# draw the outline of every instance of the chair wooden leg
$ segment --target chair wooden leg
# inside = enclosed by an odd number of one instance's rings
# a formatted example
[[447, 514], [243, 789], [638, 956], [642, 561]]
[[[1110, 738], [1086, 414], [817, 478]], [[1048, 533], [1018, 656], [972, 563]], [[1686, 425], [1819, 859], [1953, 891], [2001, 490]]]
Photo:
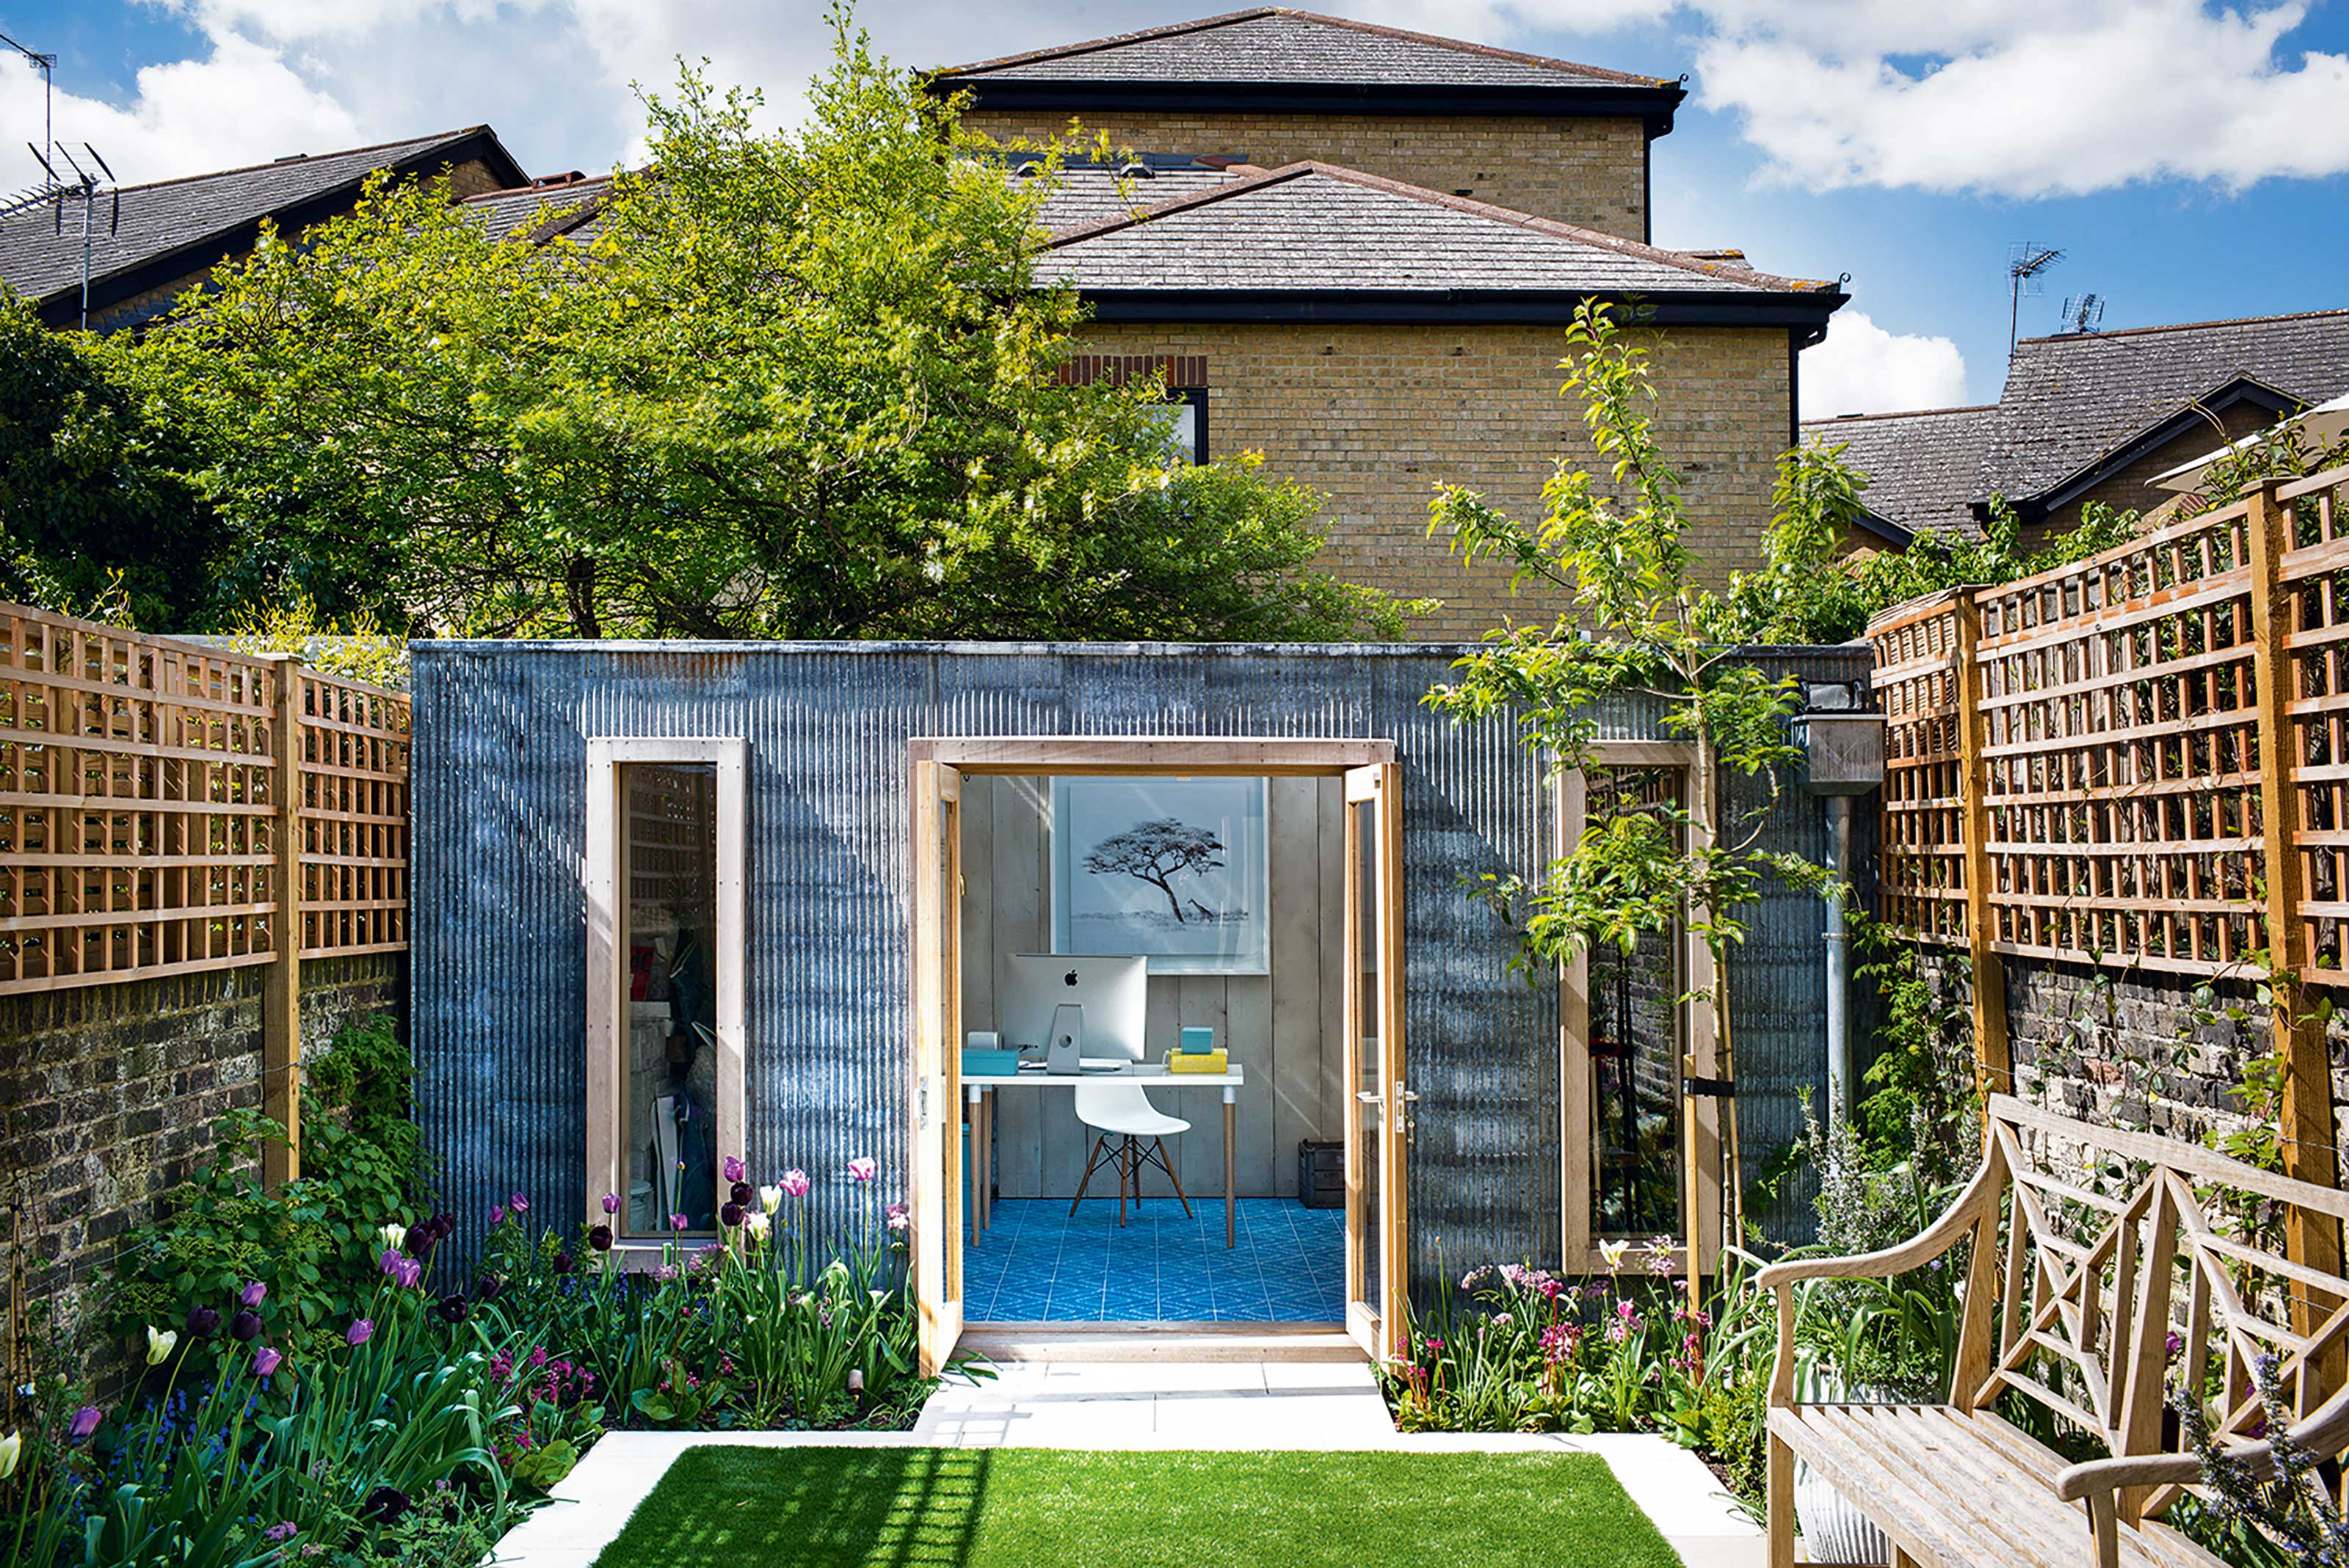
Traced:
[[1154, 1139], [1159, 1165], [1168, 1175], [1186, 1219], [1192, 1217], [1192, 1211], [1181, 1184], [1179, 1175], [1174, 1171], [1164, 1147], [1163, 1138]]
[[1785, 1442], [1774, 1436], [1768, 1438], [1766, 1454], [1767, 1551], [1768, 1568], [1795, 1568], [1795, 1519], [1793, 1501], [1793, 1454]]
[[1119, 1198], [1119, 1228], [1124, 1228], [1126, 1220], [1128, 1189], [1131, 1179], [1130, 1149], [1131, 1138], [1121, 1141], [1116, 1156], [1120, 1177]]
[[1102, 1137], [1096, 1137], [1081, 1181], [1079, 1191], [1072, 1199], [1069, 1216], [1074, 1217], [1089, 1186], [1090, 1177], [1099, 1166], [1101, 1154], [1105, 1139]]

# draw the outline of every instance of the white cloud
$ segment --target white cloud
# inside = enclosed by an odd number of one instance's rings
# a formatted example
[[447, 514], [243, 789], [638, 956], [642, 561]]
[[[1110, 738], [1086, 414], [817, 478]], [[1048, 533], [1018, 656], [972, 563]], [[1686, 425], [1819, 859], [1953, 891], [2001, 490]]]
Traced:
[[1799, 368], [1800, 417], [1811, 420], [1854, 412], [1884, 412], [1963, 405], [1966, 400], [1966, 371], [1962, 355], [1951, 338], [1939, 336], [1895, 334], [1878, 326], [1868, 315], [1847, 307], [1833, 316], [1826, 340], [1802, 352]]

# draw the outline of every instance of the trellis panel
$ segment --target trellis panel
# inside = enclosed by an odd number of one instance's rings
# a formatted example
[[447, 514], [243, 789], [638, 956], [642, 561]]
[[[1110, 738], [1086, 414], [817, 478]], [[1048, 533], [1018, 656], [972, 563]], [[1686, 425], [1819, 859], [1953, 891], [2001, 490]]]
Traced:
[[410, 739], [409, 701], [398, 693], [297, 666], [303, 793], [300, 804], [302, 954], [305, 957], [347, 955], [400, 950], [408, 941], [408, 817]]
[[1945, 593], [1899, 607], [1872, 623], [1868, 631], [1876, 654], [1873, 685], [1886, 719], [1885, 780], [1881, 792], [1879, 894], [1884, 919], [1929, 939], [1961, 942], [1966, 939], [1961, 815], [1957, 595]]
[[[292, 659], [263, 658], [0, 603], [0, 993], [33, 992], [273, 961], [281, 949], [273, 875], [282, 850], [296, 852], [303, 892], [301, 951], [318, 956], [391, 950], [407, 945], [409, 703], [402, 694], [316, 672]], [[296, 680], [300, 712], [299, 845], [280, 843], [279, 680]]]
[[2279, 487], [2278, 501], [2290, 510], [2290, 545], [2278, 566], [2286, 613], [2284, 642], [2291, 670], [2284, 694], [2291, 730], [2290, 780], [2298, 820], [2292, 825], [2302, 873], [2299, 914], [2305, 934], [2306, 978], [2330, 985], [2349, 984], [2349, 954], [2344, 954], [2344, 923], [2349, 923], [2349, 468], [2339, 468]]
[[2159, 531], [2064, 568], [1977, 594], [1983, 628], [1971, 693], [1982, 708], [1986, 732], [1985, 830], [1992, 876], [1992, 948], [2005, 953], [2214, 973], [2241, 963], [2266, 941], [2257, 895], [2262, 878], [2256, 655], [2249, 601], [2253, 587], [2241, 504]]

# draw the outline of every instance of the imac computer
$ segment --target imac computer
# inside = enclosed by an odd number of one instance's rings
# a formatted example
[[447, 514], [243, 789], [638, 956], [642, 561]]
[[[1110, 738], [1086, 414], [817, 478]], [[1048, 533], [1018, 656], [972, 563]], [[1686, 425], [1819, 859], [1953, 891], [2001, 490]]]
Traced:
[[1082, 1008], [1082, 1053], [1085, 1058], [1139, 1062], [1143, 1059], [1148, 965], [1144, 957], [1022, 954], [1010, 958], [999, 1008], [999, 1025], [1008, 1045], [1037, 1050], [1048, 1044], [1057, 1008], [1072, 1003]]

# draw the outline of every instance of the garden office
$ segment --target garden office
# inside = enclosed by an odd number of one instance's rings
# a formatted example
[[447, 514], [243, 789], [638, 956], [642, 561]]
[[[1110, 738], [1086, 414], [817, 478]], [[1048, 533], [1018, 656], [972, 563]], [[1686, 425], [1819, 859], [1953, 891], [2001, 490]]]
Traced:
[[[1723, 1096], [1696, 1097], [1694, 1157], [1682, 1147], [1682, 1089], [1723, 1079], [1691, 992], [1705, 952], [1683, 935], [1577, 963], [1562, 987], [1527, 983], [1507, 912], [1470, 896], [1477, 877], [1537, 874], [1604, 805], [1684, 788], [1688, 748], [1628, 705], [1599, 742], [1605, 783], [1556, 777], [1503, 726], [1458, 726], [1422, 701], [1460, 650], [1437, 648], [421, 643], [414, 644], [414, 1032], [425, 1132], [469, 1216], [517, 1181], [601, 1221], [613, 1194], [620, 1251], [656, 1261], [665, 1241], [717, 1233], [726, 1161], [840, 1174], [865, 1157], [905, 1171], [931, 1358], [944, 1359], [963, 1325], [1348, 1330], [1366, 1348], [1445, 1258], [1559, 1257], [1595, 1269], [1599, 1241], [1682, 1236], [1689, 1193], [1707, 1251], [1721, 1241]], [[1816, 896], [1781, 889], [1762, 901], [1731, 992], [1746, 1151], [1783, 1147], [1827, 1086], [1819, 1032], [1828, 950]], [[1868, 670], [1861, 649], [1774, 651], [1774, 666], [1848, 706]], [[1826, 856], [1826, 810], [1802, 802], [1771, 818], [1781, 847]], [[846, 1224], [849, 1175], [809, 1199]], [[1799, 1234], [1799, 1202], [1754, 1219]]]

